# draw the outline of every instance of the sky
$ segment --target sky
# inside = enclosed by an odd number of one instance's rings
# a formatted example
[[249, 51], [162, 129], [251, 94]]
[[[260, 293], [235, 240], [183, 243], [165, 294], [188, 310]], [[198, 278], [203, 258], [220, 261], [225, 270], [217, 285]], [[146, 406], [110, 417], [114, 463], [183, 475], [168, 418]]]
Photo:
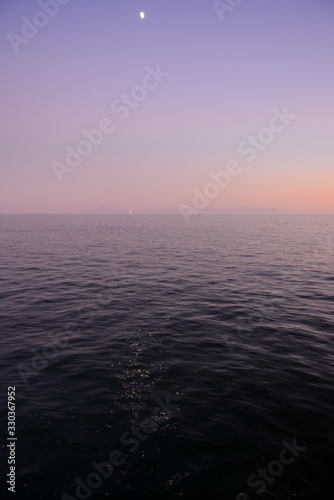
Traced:
[[[228, 0], [219, 2], [210, 0], [16, 0], [1, 0], [0, 5], [1, 70], [0, 89], [1, 128], [0, 169], [0, 213], [78, 213], [99, 211], [145, 213], [195, 213], [234, 209], [238, 207], [319, 213], [334, 213], [334, 91], [334, 2], [329, 0]], [[226, 180], [213, 185], [212, 173]]]

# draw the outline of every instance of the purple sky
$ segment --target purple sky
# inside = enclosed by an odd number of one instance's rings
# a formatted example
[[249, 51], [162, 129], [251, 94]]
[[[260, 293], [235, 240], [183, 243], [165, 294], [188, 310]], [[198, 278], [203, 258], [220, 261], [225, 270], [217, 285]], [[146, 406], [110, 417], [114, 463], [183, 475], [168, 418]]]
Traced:
[[[334, 106], [333, 91], [334, 1], [324, 0], [246, 0], [219, 17], [211, 0], [121, 0], [70, 0], [59, 8], [54, 17], [35, 15], [42, 7], [34, 0], [4, 1], [0, 2], [0, 22], [2, 71], [0, 86], [1, 93], [0, 213], [33, 213], [84, 212], [103, 208], [120, 213], [132, 208], [133, 212], [179, 212], [180, 203], [194, 208], [194, 187], [202, 192], [211, 180], [209, 173], [224, 170], [230, 160], [238, 161], [242, 171], [208, 201], [206, 210], [238, 207], [269, 208], [334, 214]], [[275, 109], [282, 112], [284, 108], [296, 117], [265, 145], [260, 141], [261, 148], [253, 161], [239, 151], [240, 145], [271, 125]], [[101, 145], [90, 146], [91, 152], [74, 168], [66, 163], [67, 147], [74, 148], [85, 138], [82, 131], [97, 128], [105, 118], [112, 121], [112, 131], [101, 135]], [[23, 28], [25, 18], [43, 24], [29, 40]], [[131, 94], [130, 104], [117, 113], [122, 95]], [[149, 74], [158, 67], [165, 75], [158, 82]], [[146, 12], [145, 20], [139, 19], [140, 10]], [[151, 88], [143, 90], [143, 81]], [[57, 0], [43, 0], [52, 4]]]

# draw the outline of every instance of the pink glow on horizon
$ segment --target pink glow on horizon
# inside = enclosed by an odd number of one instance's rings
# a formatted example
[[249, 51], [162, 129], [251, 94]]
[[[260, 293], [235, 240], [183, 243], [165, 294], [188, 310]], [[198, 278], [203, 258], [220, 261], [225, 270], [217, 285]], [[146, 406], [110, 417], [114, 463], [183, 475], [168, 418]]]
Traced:
[[[61, 212], [83, 212], [105, 208], [112, 211], [128, 213], [129, 205], [136, 212], [178, 212], [179, 203], [191, 204], [193, 188], [202, 189], [209, 180], [208, 172], [224, 169], [229, 160], [238, 160], [243, 169], [217, 197], [211, 200], [208, 209], [244, 207], [334, 213], [333, 174], [334, 71], [330, 61], [330, 48], [334, 41], [333, 4], [311, 0], [297, 0], [292, 4], [287, 0], [274, 5], [261, 0], [257, 6], [246, 3], [222, 24], [211, 3], [200, 3], [190, 10], [185, 2], [170, 1], [169, 5], [148, 0], [139, 9], [130, 2], [104, 4], [64, 5], [54, 19], [15, 54], [6, 38], [9, 31], [20, 32], [22, 16], [31, 17], [36, 10], [36, 2], [20, 0], [13, 5], [0, 7], [0, 32], [5, 43], [0, 50], [3, 66], [0, 88], [2, 100], [2, 119], [0, 130], [3, 142], [0, 154], [1, 181], [0, 188], [0, 213]], [[116, 128], [70, 173], [65, 173], [60, 184], [51, 166], [53, 162], [66, 163], [66, 147], [76, 148], [83, 139], [82, 129], [94, 130], [104, 118], [110, 118]], [[238, 151], [239, 144], [268, 126], [274, 108], [284, 107], [297, 116], [295, 120], [258, 154], [251, 164]], [[148, 65], [169, 74], [122, 120], [111, 108], [111, 103], [142, 85]], [[141, 9], [149, 14], [142, 23], [137, 14]], [[308, 36], [311, 24], [314, 36]]]

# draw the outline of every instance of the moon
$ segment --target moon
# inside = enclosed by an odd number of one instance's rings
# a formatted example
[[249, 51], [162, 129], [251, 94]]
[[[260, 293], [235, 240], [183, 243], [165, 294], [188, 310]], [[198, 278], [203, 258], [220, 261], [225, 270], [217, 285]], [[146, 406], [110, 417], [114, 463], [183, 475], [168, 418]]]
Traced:
[[143, 19], [145, 18], [145, 13], [144, 12], [140, 12], [140, 18]]

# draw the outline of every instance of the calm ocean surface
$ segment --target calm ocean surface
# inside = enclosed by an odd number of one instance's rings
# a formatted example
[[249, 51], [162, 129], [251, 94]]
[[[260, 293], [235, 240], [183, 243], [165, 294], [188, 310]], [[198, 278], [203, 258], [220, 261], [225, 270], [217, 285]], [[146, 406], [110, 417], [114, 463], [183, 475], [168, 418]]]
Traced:
[[[188, 226], [180, 216], [108, 215], [0, 216], [1, 386], [2, 498], [33, 499], [193, 499], [286, 499], [332, 500], [334, 496], [334, 216], [196, 216]], [[16, 495], [7, 491], [7, 386], [16, 386]]]

